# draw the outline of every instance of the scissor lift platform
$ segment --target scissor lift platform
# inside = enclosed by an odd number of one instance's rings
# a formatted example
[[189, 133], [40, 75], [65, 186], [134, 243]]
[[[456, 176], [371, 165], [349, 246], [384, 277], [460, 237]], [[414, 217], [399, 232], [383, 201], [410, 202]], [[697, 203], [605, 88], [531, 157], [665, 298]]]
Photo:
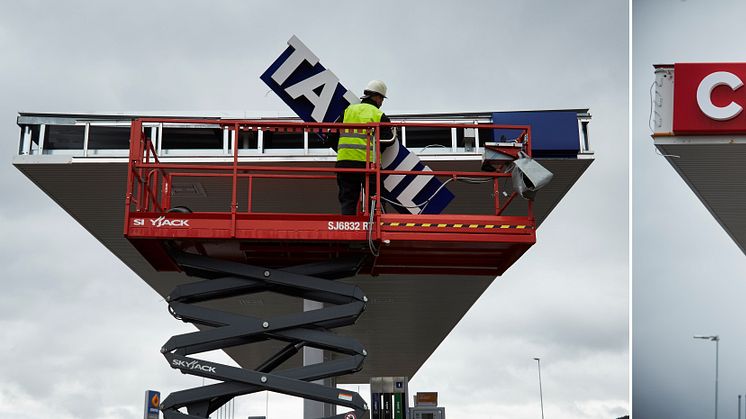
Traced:
[[[232, 261], [270, 267], [278, 267], [329, 260], [344, 256], [370, 254], [361, 269], [361, 273], [380, 274], [451, 274], [500, 275], [535, 242], [535, 230], [525, 217], [495, 216], [380, 215], [378, 225], [370, 226], [367, 218], [363, 217], [306, 214], [301, 221], [294, 214], [242, 214], [232, 218], [230, 214], [212, 213], [183, 214], [179, 213], [138, 213], [129, 220], [128, 236], [130, 240], [155, 268], [162, 270], [179, 270], [162, 245], [163, 240], [177, 240], [184, 251]], [[376, 243], [368, 243], [369, 230], [378, 230]]]
[[[228, 120], [185, 120], [141, 119], [133, 122], [125, 226], [125, 235], [157, 270], [179, 270], [163, 246], [164, 242], [175, 242], [185, 251], [221, 259], [270, 267], [280, 267], [335, 259], [341, 256], [369, 255], [360, 269], [363, 274], [447, 274], [500, 275], [518, 259], [535, 241], [535, 224], [530, 201], [525, 216], [502, 215], [517, 194], [503, 194], [498, 186], [512, 176], [509, 172], [401, 171], [385, 170], [373, 162], [367, 169], [341, 169], [329, 167], [300, 167], [296, 164], [283, 166], [264, 166], [242, 163], [234, 143], [234, 160], [223, 164], [161, 163], [155, 149], [142, 127], [143, 123], [176, 124], [204, 124], [219, 127], [234, 139], [244, 134], [268, 131], [307, 132], [324, 135], [347, 128], [366, 129], [376, 150], [380, 150], [379, 130], [383, 127], [434, 127], [446, 129], [474, 128], [467, 124], [420, 123], [360, 124], [329, 124]], [[252, 211], [252, 187], [257, 181], [275, 178], [313, 180], [333, 180], [339, 171], [358, 171], [376, 178], [379, 186], [383, 175], [435, 176], [445, 179], [490, 182], [495, 186], [485, 199], [494, 203], [494, 214], [411, 214], [383, 213], [381, 198], [366, 194], [362, 202], [370, 202], [355, 216], [301, 213], [268, 213]], [[173, 180], [186, 177], [218, 178], [231, 185], [230, 211], [220, 212], [201, 211], [173, 212], [170, 204]], [[485, 125], [481, 128], [507, 128], [523, 130], [517, 140], [530, 157], [530, 127]], [[243, 187], [249, 191], [246, 211], [237, 211], [239, 190]]]

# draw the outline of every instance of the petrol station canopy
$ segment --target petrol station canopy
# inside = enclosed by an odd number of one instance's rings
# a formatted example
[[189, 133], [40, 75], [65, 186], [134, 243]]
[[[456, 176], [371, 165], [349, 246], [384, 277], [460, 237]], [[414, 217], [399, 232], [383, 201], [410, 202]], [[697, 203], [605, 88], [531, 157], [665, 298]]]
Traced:
[[746, 63], [679, 63], [655, 66], [656, 82], [651, 119], [654, 145], [682, 178], [742, 251], [746, 251], [746, 185], [743, 181], [746, 175], [746, 113], [742, 112], [742, 106], [746, 106], [746, 90], [741, 86], [746, 78]]
[[[123, 235], [130, 124], [137, 117], [187, 118], [195, 115], [82, 114], [34, 113], [19, 113], [20, 141], [14, 165], [159, 294], [165, 296], [177, 285], [191, 280], [183, 273], [157, 272]], [[360, 340], [370, 353], [363, 370], [353, 375], [339, 378], [338, 383], [363, 383], [375, 376], [413, 376], [495, 278], [491, 276], [455, 275], [387, 275], [359, 275], [348, 280], [364, 289], [369, 299], [367, 310], [356, 324], [339, 331]], [[404, 144], [434, 170], [477, 170], [481, 164], [484, 143], [509, 138], [512, 133], [478, 128], [481, 124], [531, 125], [534, 157], [555, 176], [538, 194], [534, 206], [537, 227], [547, 219], [552, 211], [593, 161], [588, 132], [590, 117], [587, 108], [549, 111], [391, 114], [392, 121], [471, 123], [477, 128], [476, 144], [468, 144], [462, 130], [412, 129], [402, 136]], [[746, 140], [737, 147], [725, 141], [720, 144], [670, 143], [670, 138], [655, 143], [666, 154], [677, 154], [687, 157], [671, 161], [699, 194], [743, 249], [746, 242], [746, 220], [730, 210], [746, 207], [746, 191], [734, 192], [739, 176], [732, 177], [733, 185], [719, 184], [704, 175], [714, 162], [746, 157]], [[208, 125], [174, 127], [154, 125], [150, 127], [162, 160], [176, 162], [188, 158], [218, 165], [230, 159], [230, 137]], [[303, 164], [333, 166], [335, 154], [326, 144], [311, 136], [288, 134], [262, 138], [261, 142], [246, 138], [240, 145], [239, 159], [256, 164]], [[320, 212], [337, 212], [336, 183], [328, 182], [299, 190], [279, 181], [262, 204], [268, 209], [309, 206]], [[254, 296], [230, 298], [211, 303], [211, 307], [233, 312], [267, 316], [302, 311], [302, 302], [297, 299], [266, 293]], [[195, 181], [175, 185], [172, 192], [182, 205], [205, 206], [224, 200], [227, 191], [209, 182]], [[448, 186], [456, 197], [447, 210], [479, 210], [476, 203], [491, 193], [488, 186], [452, 184]], [[242, 366], [255, 367], [274, 347], [272, 342], [253, 344], [250, 351], [240, 346], [225, 351]], [[257, 116], [257, 119], [291, 121], [297, 118]], [[200, 118], [226, 118], [232, 115], [201, 115]]]

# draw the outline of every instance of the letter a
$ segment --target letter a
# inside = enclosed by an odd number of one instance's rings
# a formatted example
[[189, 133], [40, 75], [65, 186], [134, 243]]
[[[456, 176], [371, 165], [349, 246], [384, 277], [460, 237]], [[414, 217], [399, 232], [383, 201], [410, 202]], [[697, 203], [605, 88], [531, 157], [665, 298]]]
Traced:
[[[338, 84], [340, 80], [329, 70], [327, 69], [300, 82], [287, 88], [286, 91], [294, 100], [303, 95], [315, 106], [311, 116], [315, 122], [322, 122], [326, 114], [332, 98]], [[313, 91], [320, 86], [323, 86], [320, 94], [318, 95]]]

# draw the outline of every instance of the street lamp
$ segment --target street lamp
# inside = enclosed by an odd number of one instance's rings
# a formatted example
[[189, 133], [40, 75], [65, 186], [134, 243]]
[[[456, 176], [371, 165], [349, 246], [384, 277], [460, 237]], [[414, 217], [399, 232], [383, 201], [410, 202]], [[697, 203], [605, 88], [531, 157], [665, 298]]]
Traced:
[[701, 339], [713, 341], [716, 343], [715, 371], [715, 419], [719, 416], [717, 415], [718, 409], [718, 367], [719, 345], [719, 341], [720, 339], [718, 335], [709, 336], [703, 335], [696, 335], [692, 337], [695, 339]]
[[541, 407], [542, 419], [544, 419], [543, 398], [542, 388], [541, 379], [540, 358], [536, 357], [535, 356], [534, 360], [537, 361], [538, 371], [539, 384], [540, 392], [540, 399]]

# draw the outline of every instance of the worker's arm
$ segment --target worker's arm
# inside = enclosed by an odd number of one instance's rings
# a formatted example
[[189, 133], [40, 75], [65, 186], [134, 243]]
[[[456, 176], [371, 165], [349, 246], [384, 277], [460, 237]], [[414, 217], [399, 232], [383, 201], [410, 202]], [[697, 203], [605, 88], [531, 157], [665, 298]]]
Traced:
[[[382, 151], [392, 144], [397, 140], [397, 133], [395, 127], [385, 127], [381, 129], [380, 139], [381, 147]], [[387, 115], [383, 114], [381, 118], [381, 122], [391, 123], [391, 120]]]
[[[335, 152], [338, 151], [338, 144], [340, 135], [339, 134], [339, 130], [330, 130], [326, 135], [325, 144], [328, 144]], [[343, 123], [343, 113], [333, 123]]]

